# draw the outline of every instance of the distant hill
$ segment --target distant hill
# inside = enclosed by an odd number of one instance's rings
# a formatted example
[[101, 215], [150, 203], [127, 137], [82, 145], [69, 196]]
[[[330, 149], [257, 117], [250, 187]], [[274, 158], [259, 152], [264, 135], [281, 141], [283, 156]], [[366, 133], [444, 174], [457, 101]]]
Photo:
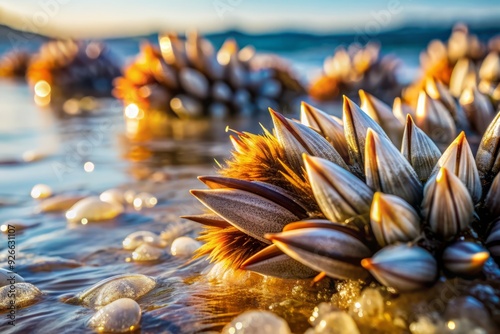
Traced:
[[49, 39], [50, 38], [37, 34], [16, 30], [4, 25], [0, 25], [0, 43], [5, 44], [10, 44], [11, 48], [17, 48], [29, 50], [36, 50], [40, 44]]
[[[275, 32], [256, 34], [247, 33], [237, 30], [206, 34], [205, 36], [217, 46], [221, 45], [228, 37], [235, 38], [241, 46], [252, 44], [261, 50], [266, 50], [274, 52], [300, 49], [321, 45], [346, 45], [356, 42], [364, 44], [369, 40], [376, 40], [385, 48], [398, 47], [418, 47], [423, 48], [430, 41], [434, 39], [446, 40], [450, 34], [452, 26], [439, 26], [431, 25], [425, 26], [408, 24], [407, 26], [391, 30], [383, 31], [375, 35], [344, 32], [340, 33], [326, 33], [320, 34], [304, 32]], [[34, 51], [45, 41], [51, 39], [49, 37], [13, 29], [4, 25], [0, 25], [0, 43], [5, 47], [11, 42], [10, 48], [14, 46]], [[482, 40], [486, 40], [500, 33], [500, 22], [486, 23], [479, 26], [471, 26], [470, 30]], [[157, 44], [158, 33], [139, 36], [109, 38], [103, 39], [113, 45], [128, 43], [138, 44], [140, 40], [148, 40]]]

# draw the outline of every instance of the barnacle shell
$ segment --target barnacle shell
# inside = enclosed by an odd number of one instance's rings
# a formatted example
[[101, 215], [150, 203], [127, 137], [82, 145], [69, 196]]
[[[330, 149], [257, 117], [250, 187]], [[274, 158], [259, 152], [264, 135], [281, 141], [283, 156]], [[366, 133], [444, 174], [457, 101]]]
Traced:
[[467, 189], [457, 176], [443, 167], [438, 173], [427, 182], [424, 191], [424, 199], [422, 205], [423, 214], [430, 226], [431, 230], [441, 238], [445, 239], [449, 239], [455, 236], [467, 227], [471, 221], [474, 210], [473, 201]]
[[478, 244], [473, 242], [461, 241], [462, 242], [457, 242], [448, 246], [443, 253], [442, 258], [444, 267], [455, 274], [470, 275], [474, 275], [478, 273], [482, 270], [484, 264], [489, 257], [489, 252]]
[[415, 124], [411, 116], [407, 115], [406, 125], [404, 130], [403, 139], [401, 147], [401, 152], [406, 159], [408, 160], [422, 182], [427, 181], [433, 169], [442, 154], [439, 149], [431, 139], [419, 128]]
[[372, 230], [379, 245], [384, 246], [391, 243], [410, 241], [418, 237], [420, 233], [420, 219], [414, 208], [402, 199], [394, 195], [384, 194], [380, 192], [375, 192], [371, 206], [370, 215], [370, 219]]
[[465, 132], [461, 132], [458, 137], [454, 140], [442, 155], [434, 167], [433, 174], [437, 173], [441, 167], [445, 167], [449, 171], [453, 173], [465, 184], [474, 202], [476, 203], [481, 199], [482, 191], [482, 187], [472, 151], [465, 136]]
[[277, 247], [292, 258], [319, 272], [325, 272], [329, 277], [340, 279], [357, 279], [366, 277], [367, 273], [364, 269], [360, 267], [360, 261], [371, 254], [370, 250], [354, 230], [340, 224], [320, 222], [309, 222], [305, 221], [289, 225], [286, 230], [280, 233], [266, 235]]
[[432, 284], [436, 280], [438, 271], [437, 263], [433, 256], [423, 248], [416, 246], [403, 245], [386, 246], [371, 258], [365, 259], [361, 262], [362, 266], [366, 269], [381, 283], [386, 286], [395, 288], [400, 291], [408, 291], [420, 289]]
[[373, 196], [373, 192], [367, 185], [350, 173], [341, 167], [331, 162], [324, 159], [309, 156], [304, 154], [303, 158], [308, 178], [311, 185], [314, 196], [326, 218], [332, 221], [341, 222], [350, 218], [363, 215], [368, 213], [370, 209], [370, 204]]
[[365, 166], [366, 184], [373, 190], [395, 195], [402, 198], [414, 206], [421, 202], [423, 187], [417, 175], [410, 164], [400, 152], [385, 138], [379, 135], [369, 128], [366, 135], [365, 158]]

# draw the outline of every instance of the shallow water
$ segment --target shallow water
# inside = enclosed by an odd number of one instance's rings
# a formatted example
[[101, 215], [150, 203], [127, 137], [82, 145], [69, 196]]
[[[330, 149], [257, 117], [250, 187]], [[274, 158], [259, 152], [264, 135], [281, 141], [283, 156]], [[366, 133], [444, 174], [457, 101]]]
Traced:
[[[308, 282], [264, 280], [257, 275], [220, 283], [212, 281], [205, 275], [207, 264], [201, 261], [191, 262], [166, 255], [158, 261], [146, 264], [130, 261], [131, 251], [123, 250], [121, 243], [128, 234], [141, 229], [154, 232], [170, 231], [172, 238], [182, 235], [196, 236], [198, 226], [179, 219], [179, 215], [200, 213], [203, 209], [189, 194], [188, 189], [203, 187], [195, 176], [214, 173], [214, 158], [220, 161], [227, 156], [230, 148], [224, 124], [209, 124], [200, 138], [174, 139], [137, 144], [129, 141], [125, 136], [121, 105], [115, 101], [105, 101], [92, 115], [60, 118], [48, 109], [39, 109], [34, 105], [30, 89], [22, 82], [0, 81], [0, 224], [9, 219], [22, 219], [35, 226], [16, 233], [16, 272], [44, 292], [44, 296], [37, 304], [16, 311], [16, 327], [6, 326], [7, 318], [0, 312], [1, 333], [82, 333], [90, 331], [85, 324], [95, 311], [81, 306], [66, 304], [60, 299], [84, 290], [101, 280], [118, 274], [137, 273], [153, 276], [158, 280], [157, 288], [138, 300], [143, 312], [141, 333], [180, 333], [218, 331], [233, 317], [247, 309], [270, 309], [286, 319], [296, 334], [308, 328], [307, 319], [316, 304], [330, 299], [332, 291], [328, 281], [319, 287], [311, 288]], [[43, 214], [37, 212], [38, 202], [30, 197], [30, 189], [37, 183], [49, 184], [56, 194], [78, 193], [95, 195], [114, 187], [150, 192], [158, 198], [158, 206], [138, 211], [128, 207], [125, 213], [110, 221], [85, 225], [72, 225], [67, 223], [63, 213]], [[274, 51], [268, 44], [256, 49], [277, 52], [291, 61], [301, 77], [306, 78], [319, 71], [323, 59], [332, 52], [336, 45], [320, 45], [313, 47], [304, 40], [300, 49], [291, 45]], [[111, 42], [124, 59], [136, 52], [136, 40]], [[413, 72], [418, 60], [418, 53], [404, 49], [392, 48], [406, 60], [406, 73]], [[258, 130], [259, 126], [255, 119], [230, 125], [238, 130]], [[6, 238], [3, 233], [0, 237], [0, 267], [6, 268]], [[42, 159], [29, 163], [19, 161], [26, 152], [36, 152]], [[96, 169], [87, 173], [83, 167], [86, 162], [92, 162]], [[336, 105], [332, 112], [341, 112]], [[265, 116], [262, 123], [270, 123]]]

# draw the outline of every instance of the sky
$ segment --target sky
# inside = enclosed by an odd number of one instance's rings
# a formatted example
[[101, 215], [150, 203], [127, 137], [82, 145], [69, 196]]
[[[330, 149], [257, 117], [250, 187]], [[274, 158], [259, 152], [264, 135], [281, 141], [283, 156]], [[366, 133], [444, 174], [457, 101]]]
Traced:
[[286, 30], [315, 32], [319, 33], [372, 31], [389, 29], [411, 22], [448, 25], [453, 22], [464, 20], [471, 22], [482, 22], [500, 18], [500, 0], [461, 1], [457, 0], [370, 0], [351, 1], [315, 0], [311, 1], [277, 0], [121, 0], [114, 1], [96, 0], [0, 0], [0, 22], [16, 28], [45, 34], [69, 37], [103, 37], [133, 35], [138, 35], [162, 30], [167, 31], [175, 30], [180, 32], [195, 28], [202, 32], [211, 32], [236, 29], [254, 33]]

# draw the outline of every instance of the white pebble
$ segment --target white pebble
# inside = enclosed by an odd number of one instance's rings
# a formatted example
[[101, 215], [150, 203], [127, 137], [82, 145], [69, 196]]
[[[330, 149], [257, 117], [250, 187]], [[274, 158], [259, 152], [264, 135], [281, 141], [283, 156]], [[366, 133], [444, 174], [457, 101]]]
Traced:
[[35, 199], [44, 199], [50, 197], [52, 194], [52, 190], [48, 185], [42, 184], [38, 184], [34, 186], [31, 191], [31, 197]]
[[156, 234], [149, 231], [138, 231], [132, 233], [125, 238], [122, 243], [124, 249], [129, 250], [133, 250], [143, 244], [147, 244], [159, 248], [163, 248], [167, 246], [167, 242], [162, 239]]
[[121, 205], [125, 204], [125, 200], [124, 193], [122, 190], [118, 189], [108, 189], [100, 194], [99, 198], [102, 201], [110, 203], [116, 203]]
[[270, 312], [266, 311], [246, 311], [234, 319], [228, 324], [224, 328], [220, 334], [291, 334], [290, 328], [285, 320]]
[[340, 311], [336, 311], [325, 315], [316, 327], [314, 333], [319, 334], [360, 334], [359, 330], [355, 322], [351, 316], [345, 312]]
[[183, 237], [176, 238], [173, 242], [171, 246], [171, 251], [172, 255], [179, 257], [189, 257], [193, 255], [193, 254], [201, 245], [199, 242], [192, 238], [183, 236]]
[[68, 210], [70, 208], [75, 204], [81, 200], [85, 198], [85, 196], [77, 195], [58, 195], [53, 197], [46, 199], [39, 203], [39, 207], [41, 212], [55, 212]]
[[[16, 283], [14, 288], [15, 292], [15, 303], [18, 308], [30, 305], [34, 303], [42, 296], [42, 292], [37, 288], [33, 285], [29, 283]], [[9, 296], [12, 292], [11, 285], [7, 285], [0, 288], [0, 310], [9, 309], [12, 300]]]
[[123, 208], [120, 204], [105, 202], [96, 197], [90, 197], [83, 199], [73, 205], [66, 213], [67, 220], [71, 223], [78, 223], [80, 222], [85, 225], [90, 222], [94, 222], [112, 219], [114, 218], [123, 212]]
[[103, 307], [88, 321], [88, 326], [94, 329], [98, 332], [106, 332], [119, 333], [132, 332], [139, 328], [141, 317], [141, 309], [137, 302], [128, 298], [121, 298]]
[[132, 257], [134, 261], [142, 262], [145, 261], [152, 261], [157, 260], [163, 255], [163, 251], [160, 249], [155, 247], [148, 244], [142, 244], [132, 253]]
[[323, 302], [321, 303], [315, 307], [311, 316], [308, 321], [314, 326], [318, 325], [324, 316], [332, 312], [337, 311], [339, 310], [330, 303]]
[[0, 287], [6, 286], [12, 284], [20, 283], [24, 282], [24, 279], [20, 276], [7, 270], [6, 269], [0, 268]]
[[382, 296], [378, 290], [371, 288], [367, 288], [363, 290], [361, 296], [353, 304], [351, 308], [351, 312], [361, 318], [364, 317], [368, 317], [371, 319], [375, 318], [379, 318], [383, 316], [384, 308], [384, 301]]
[[101, 281], [67, 301], [68, 303], [75, 304], [80, 304], [92, 308], [104, 306], [120, 298], [126, 298], [137, 299], [149, 292], [156, 286], [155, 280], [151, 277], [140, 274], [126, 274], [124, 275], [117, 275]]
[[437, 333], [437, 327], [435, 323], [429, 318], [426, 316], [419, 316], [417, 320], [417, 321], [411, 323], [409, 327], [410, 330], [412, 334], [432, 334]]

